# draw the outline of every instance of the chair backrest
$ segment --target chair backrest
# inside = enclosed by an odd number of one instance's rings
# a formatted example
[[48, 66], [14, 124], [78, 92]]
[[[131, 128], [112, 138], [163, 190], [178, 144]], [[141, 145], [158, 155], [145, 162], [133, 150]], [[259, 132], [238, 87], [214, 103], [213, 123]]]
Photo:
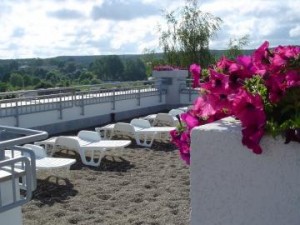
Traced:
[[101, 137], [99, 133], [95, 131], [82, 130], [76, 135], [80, 138], [87, 141], [96, 142], [101, 140]]
[[30, 144], [26, 144], [22, 146], [26, 148], [27, 148], [33, 151], [37, 159], [47, 157], [47, 155], [46, 151], [43, 147], [36, 145]]
[[113, 131], [115, 135], [122, 136], [126, 136], [132, 138], [136, 137], [135, 136], [135, 131], [134, 127], [131, 124], [127, 123], [119, 122], [115, 124], [114, 129]]
[[80, 148], [79, 141], [75, 138], [70, 137], [66, 136], [60, 136], [56, 138], [55, 145], [54, 147], [56, 148], [58, 147], [62, 149], [65, 149], [79, 151]]
[[143, 128], [150, 128], [151, 126], [150, 122], [148, 120], [139, 118], [140, 119], [132, 119], [130, 123], [132, 125], [136, 127]]
[[153, 126], [170, 126], [174, 127], [176, 126], [176, 122], [173, 117], [173, 116], [167, 113], [158, 113], [153, 123]]
[[183, 113], [184, 113], [184, 111], [179, 109], [172, 109], [167, 113], [170, 115], [174, 116], [179, 115]]

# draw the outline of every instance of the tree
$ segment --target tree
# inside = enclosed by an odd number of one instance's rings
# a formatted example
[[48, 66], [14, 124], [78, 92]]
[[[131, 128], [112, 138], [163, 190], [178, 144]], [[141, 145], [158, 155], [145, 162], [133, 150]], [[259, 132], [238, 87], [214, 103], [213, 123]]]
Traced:
[[122, 80], [129, 81], [141, 80], [145, 80], [147, 78], [145, 65], [144, 64], [141, 60], [142, 59], [135, 59], [137, 60], [131, 59], [125, 59], [124, 62], [124, 72], [122, 78]]
[[12, 73], [10, 76], [10, 77], [9, 81], [12, 86], [15, 87], [24, 87], [24, 80], [22, 76], [23, 75], [21, 75], [17, 73]]
[[52, 70], [48, 72], [46, 76], [46, 80], [55, 86], [60, 82], [62, 76], [59, 71], [55, 70]]
[[38, 84], [41, 82], [41, 79], [37, 77], [33, 77], [32, 80], [32, 85], [36, 86]]
[[8, 91], [9, 87], [7, 83], [3, 82], [0, 82], [0, 92], [4, 92]]
[[231, 38], [228, 45], [228, 49], [225, 53], [225, 56], [230, 59], [235, 59], [238, 55], [242, 55], [243, 53], [242, 49], [249, 44], [249, 35], [245, 35], [240, 38]]
[[214, 37], [216, 33], [220, 28], [220, 23], [223, 21], [218, 17], [216, 17], [209, 13], [205, 13], [198, 9], [198, 5], [197, 0], [186, 0], [186, 4], [182, 9], [178, 9], [165, 14], [165, 18], [167, 23], [167, 29], [163, 31], [162, 27], [159, 28], [160, 36], [160, 45], [163, 49], [167, 62], [172, 65], [186, 67], [193, 63], [200, 63], [201, 67], [206, 67], [211, 63], [212, 57], [209, 48], [209, 40]]
[[37, 84], [34, 88], [34, 89], [38, 89], [43, 88], [44, 89], [51, 88], [55, 87], [49, 82], [45, 81], [41, 81], [41, 82]]
[[152, 74], [152, 71], [155, 66], [159, 65], [166, 64], [162, 58], [163, 57], [160, 57], [161, 54], [156, 53], [155, 50], [153, 50], [145, 48], [143, 51], [143, 53], [142, 60], [146, 69], [146, 74], [149, 78]]
[[118, 80], [122, 79], [122, 75], [124, 70], [124, 66], [119, 56], [115, 55], [110, 55], [112, 56], [106, 56], [96, 60], [95, 61], [90, 67], [90, 70], [95, 73], [100, 80]]

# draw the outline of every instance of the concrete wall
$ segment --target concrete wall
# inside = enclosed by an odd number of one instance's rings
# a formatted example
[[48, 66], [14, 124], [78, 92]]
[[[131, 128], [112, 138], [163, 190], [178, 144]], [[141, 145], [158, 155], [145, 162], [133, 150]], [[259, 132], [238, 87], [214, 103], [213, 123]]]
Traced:
[[[140, 104], [139, 106], [137, 99], [130, 99], [120, 100], [115, 102], [115, 109], [111, 108], [113, 103], [109, 102], [93, 104], [84, 106], [84, 112], [82, 115], [82, 108], [74, 104], [73, 107], [64, 109], [63, 108], [62, 115], [61, 119], [59, 110], [53, 110], [42, 112], [27, 114], [19, 116], [19, 127], [29, 128], [46, 131], [51, 135], [59, 133], [82, 129], [95, 126], [99, 126], [109, 122], [122, 120], [158, 112], [166, 109], [165, 98], [167, 98], [163, 95], [160, 103], [158, 95], [153, 96], [141, 97]], [[6, 117], [1, 119], [1, 125], [14, 126], [16, 125], [16, 117]]]
[[263, 151], [262, 155], [257, 155], [241, 144], [241, 129], [239, 124], [234, 123], [227, 119], [195, 128], [192, 132], [191, 157], [191, 190], [190, 194], [191, 198], [191, 225], [300, 225], [300, 144], [294, 142], [287, 145], [284, 144], [282, 139], [275, 140], [267, 136], [262, 139], [261, 144]]
[[180, 103], [183, 105], [190, 104], [191, 106], [199, 95], [198, 93], [191, 93], [191, 97], [190, 95], [185, 93], [181, 93], [180, 96]]

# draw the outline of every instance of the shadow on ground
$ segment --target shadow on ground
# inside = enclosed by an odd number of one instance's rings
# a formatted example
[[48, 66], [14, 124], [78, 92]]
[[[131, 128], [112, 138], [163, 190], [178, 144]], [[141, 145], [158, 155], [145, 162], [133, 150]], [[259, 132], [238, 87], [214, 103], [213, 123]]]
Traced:
[[56, 176], [50, 176], [45, 179], [38, 179], [37, 182], [37, 189], [33, 192], [33, 196], [32, 199], [40, 201], [40, 206], [47, 205], [51, 206], [55, 203], [59, 202], [63, 202], [63, 201], [68, 199], [73, 196], [75, 196], [78, 192], [78, 191], [74, 189], [74, 185], [67, 178], [63, 178]]

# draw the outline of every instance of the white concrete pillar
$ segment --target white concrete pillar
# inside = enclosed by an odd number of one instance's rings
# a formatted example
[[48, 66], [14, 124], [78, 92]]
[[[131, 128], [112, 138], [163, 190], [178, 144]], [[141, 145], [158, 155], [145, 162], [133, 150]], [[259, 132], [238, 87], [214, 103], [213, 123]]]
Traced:
[[157, 71], [153, 70], [152, 72], [152, 76], [158, 80], [163, 87], [167, 89], [166, 102], [167, 105], [178, 105], [180, 102], [180, 88], [182, 87], [186, 87], [186, 80], [188, 75], [188, 71], [186, 70], [182, 70], [162, 71]]
[[190, 195], [191, 199], [191, 225], [284, 225], [300, 225], [300, 147], [299, 143], [292, 142], [288, 144], [284, 144], [282, 137], [275, 141], [272, 137], [266, 136], [262, 139], [261, 144], [263, 151], [262, 155], [257, 155], [241, 144], [241, 128], [239, 124], [232, 122], [228, 118], [220, 121], [195, 128], [192, 132], [191, 157], [191, 191]]

